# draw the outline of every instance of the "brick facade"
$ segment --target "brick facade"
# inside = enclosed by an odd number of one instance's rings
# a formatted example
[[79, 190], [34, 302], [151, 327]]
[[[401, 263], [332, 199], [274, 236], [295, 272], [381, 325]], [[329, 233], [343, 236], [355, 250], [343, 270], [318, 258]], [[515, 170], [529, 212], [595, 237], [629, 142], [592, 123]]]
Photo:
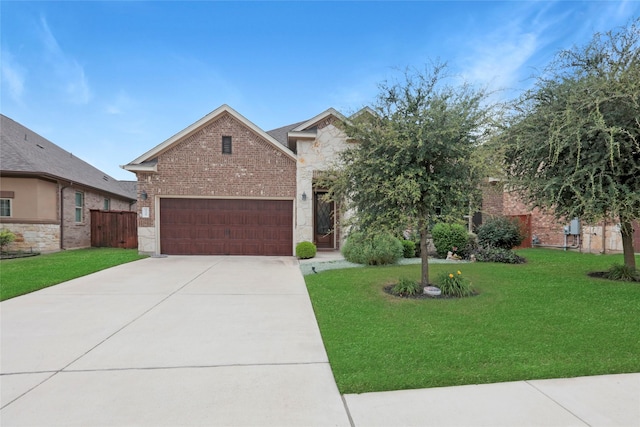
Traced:
[[565, 222], [558, 221], [552, 214], [544, 212], [537, 208], [533, 210], [529, 209], [521, 200], [515, 192], [505, 191], [503, 195], [503, 211], [506, 216], [531, 214], [531, 225], [532, 235], [537, 236], [541, 244], [546, 245], [564, 245], [564, 228]]
[[[295, 160], [227, 112], [223, 112], [200, 128], [172, 144], [168, 149], [157, 156], [157, 172], [137, 172], [138, 182], [138, 202], [140, 251], [152, 253], [157, 235], [150, 230], [155, 227], [156, 210], [158, 197], [178, 196], [185, 197], [280, 199], [296, 199], [296, 164]], [[232, 136], [232, 154], [222, 154], [222, 136]], [[149, 215], [144, 219], [142, 213], [143, 208], [148, 208]], [[148, 196], [144, 201], [140, 196], [144, 191]]]
[[[112, 196], [82, 187], [67, 187], [62, 190], [64, 195], [63, 202], [64, 217], [62, 235], [62, 248], [67, 249], [91, 247], [91, 237], [90, 210], [95, 209], [100, 210], [104, 209], [104, 202], [105, 198], [110, 199], [110, 210], [130, 211], [131, 207], [130, 202], [115, 198]], [[75, 222], [75, 198], [76, 192], [82, 192], [84, 196], [84, 200], [83, 217], [82, 222]]]

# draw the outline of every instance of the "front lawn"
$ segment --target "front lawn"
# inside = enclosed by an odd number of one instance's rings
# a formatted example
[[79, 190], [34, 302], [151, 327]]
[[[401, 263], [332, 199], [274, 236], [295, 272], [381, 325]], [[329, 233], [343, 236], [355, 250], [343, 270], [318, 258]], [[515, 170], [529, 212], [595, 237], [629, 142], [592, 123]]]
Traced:
[[528, 264], [512, 265], [487, 263], [430, 265], [432, 281], [440, 273], [461, 271], [481, 293], [477, 296], [462, 299], [416, 300], [399, 299], [384, 293], [383, 286], [404, 277], [419, 280], [420, 265], [414, 265], [336, 270], [305, 276], [308, 288], [336, 381], [342, 394], [523, 380], [632, 372], [640, 371], [640, 284], [617, 282], [587, 277], [587, 271], [605, 271], [612, 263], [622, 263], [622, 255], [595, 255], [540, 249], [517, 251], [528, 259]]
[[28, 293], [69, 280], [111, 267], [144, 258], [145, 256], [139, 255], [137, 250], [132, 250], [112, 248], [92, 248], [90, 249], [71, 250], [25, 258], [5, 260], [0, 261], [0, 301]]

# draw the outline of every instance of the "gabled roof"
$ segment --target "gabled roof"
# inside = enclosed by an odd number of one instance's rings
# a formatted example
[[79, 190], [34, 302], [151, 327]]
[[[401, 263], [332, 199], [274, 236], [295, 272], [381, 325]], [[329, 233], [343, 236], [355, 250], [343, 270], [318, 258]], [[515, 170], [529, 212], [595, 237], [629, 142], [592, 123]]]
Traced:
[[190, 135], [225, 113], [229, 114], [270, 143], [276, 148], [291, 158], [295, 160], [295, 156], [291, 151], [272, 136], [260, 128], [229, 106], [224, 104], [202, 118], [158, 145], [126, 165], [120, 167], [130, 171], [152, 171], [156, 167], [155, 160], [159, 155], [166, 151], [186, 137]]
[[306, 121], [296, 123], [292, 124], [268, 131], [266, 132], [270, 135], [284, 146], [287, 146], [287, 136], [290, 131], [302, 124], [306, 122]]
[[345, 116], [344, 116], [339, 112], [333, 108], [330, 108], [312, 118], [300, 124], [289, 132], [303, 132], [307, 130], [315, 125], [319, 122], [328, 117], [332, 115], [341, 120], [347, 120]]
[[1, 152], [0, 171], [4, 174], [20, 174], [37, 176], [76, 183], [131, 200], [136, 200], [136, 192], [131, 190], [130, 186], [122, 186], [120, 182], [22, 125], [4, 115], [0, 115], [0, 148]]

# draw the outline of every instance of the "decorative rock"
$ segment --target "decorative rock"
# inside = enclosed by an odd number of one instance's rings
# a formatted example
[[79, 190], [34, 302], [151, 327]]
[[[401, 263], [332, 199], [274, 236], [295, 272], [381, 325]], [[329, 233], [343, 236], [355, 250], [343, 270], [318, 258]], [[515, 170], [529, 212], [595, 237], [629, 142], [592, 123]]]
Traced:
[[432, 286], [426, 286], [424, 289], [423, 293], [432, 296], [437, 296], [441, 295], [441, 291], [438, 287]]

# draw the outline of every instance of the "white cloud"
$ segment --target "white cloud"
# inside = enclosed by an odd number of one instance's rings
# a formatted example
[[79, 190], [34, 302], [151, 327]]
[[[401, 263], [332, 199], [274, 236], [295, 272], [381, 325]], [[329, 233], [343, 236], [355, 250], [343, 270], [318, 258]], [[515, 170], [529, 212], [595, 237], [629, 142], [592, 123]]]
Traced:
[[22, 96], [24, 91], [24, 87], [26, 72], [20, 65], [16, 63], [12, 54], [3, 48], [0, 55], [1, 56], [0, 67], [0, 76], [2, 83], [8, 90], [8, 92], [13, 100], [19, 103], [22, 101]]
[[41, 17], [42, 41], [46, 49], [47, 59], [53, 66], [55, 81], [71, 103], [84, 105], [90, 102], [92, 96], [88, 80], [83, 67], [76, 59], [67, 54], [63, 51], [53, 33], [49, 27], [45, 17]]

